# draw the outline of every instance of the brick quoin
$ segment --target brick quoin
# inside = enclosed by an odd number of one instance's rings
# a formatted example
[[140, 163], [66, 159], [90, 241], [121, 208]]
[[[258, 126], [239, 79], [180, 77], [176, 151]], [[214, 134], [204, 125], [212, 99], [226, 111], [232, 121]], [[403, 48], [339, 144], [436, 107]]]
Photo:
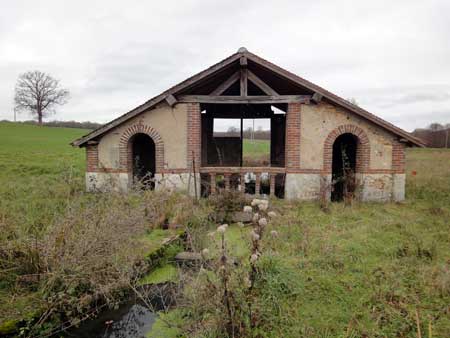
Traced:
[[121, 170], [128, 173], [132, 172], [132, 139], [134, 135], [139, 134], [145, 134], [151, 137], [155, 145], [155, 165], [156, 173], [160, 173], [164, 171], [164, 146], [162, 138], [156, 130], [140, 121], [139, 122], [131, 126], [121, 135], [119, 143], [119, 159]]
[[401, 174], [405, 173], [405, 166], [406, 162], [405, 157], [405, 146], [404, 144], [397, 141], [393, 141], [392, 156], [392, 167], [393, 173], [397, 173]]
[[338, 127], [331, 132], [326, 139], [324, 144], [323, 163], [323, 170], [325, 174], [332, 174], [332, 163], [333, 145], [336, 139], [342, 134], [349, 133], [357, 137], [356, 166], [356, 173], [365, 173], [369, 172], [370, 164], [370, 145], [369, 140], [364, 130], [359, 127], [354, 125], [349, 124], [347, 125], [342, 125]]
[[195, 159], [195, 169], [198, 173], [201, 163], [201, 118], [200, 103], [189, 103], [187, 109], [188, 109], [187, 124], [187, 168], [192, 168], [193, 158]]
[[98, 144], [93, 144], [89, 145], [89, 143], [86, 147], [86, 154], [87, 172], [94, 172], [98, 171]]
[[301, 125], [300, 127], [301, 119], [301, 103], [288, 103], [288, 110], [286, 116], [286, 144], [285, 148], [286, 168], [288, 170], [294, 170], [300, 168], [300, 147]]

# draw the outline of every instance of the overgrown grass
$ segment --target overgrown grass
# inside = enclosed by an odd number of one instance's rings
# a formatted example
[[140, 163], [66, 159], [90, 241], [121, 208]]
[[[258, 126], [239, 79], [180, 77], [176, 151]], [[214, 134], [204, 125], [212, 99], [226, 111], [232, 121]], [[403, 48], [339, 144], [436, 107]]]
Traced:
[[[2, 170], [0, 176], [0, 335], [17, 328], [16, 324], [20, 321], [25, 337], [52, 333], [58, 326], [75, 325], [90, 312], [103, 305], [115, 305], [124, 295], [123, 290], [138, 282], [139, 275], [145, 272], [146, 266], [144, 259], [158, 250], [164, 239], [180, 231], [164, 232], [159, 228], [163, 222], [182, 223], [195, 211], [190, 198], [180, 194], [135, 191], [126, 195], [116, 193], [104, 194], [86, 193], [84, 189], [84, 151], [69, 146], [70, 141], [87, 132], [80, 130], [0, 123], [0, 165]], [[58, 321], [66, 321], [63, 325]]]
[[[423, 337], [448, 337], [450, 325], [450, 150], [410, 149], [407, 153], [407, 201], [403, 203], [356, 203], [349, 207], [332, 203], [328, 213], [324, 213], [316, 203], [289, 203], [274, 200], [271, 207], [279, 215], [267, 228], [278, 232], [278, 238], [263, 239], [263, 254], [258, 264], [259, 274], [256, 307], [259, 315], [258, 330], [246, 334], [263, 337], [418, 337], [418, 324]], [[96, 293], [116, 297], [108, 291], [115, 279], [126, 282], [134, 266], [135, 253], [153, 253], [153, 245], [167, 238], [166, 232], [158, 230], [146, 237], [132, 238], [167, 220], [175, 224], [184, 222], [190, 225], [191, 246], [197, 251], [209, 246], [211, 256], [217, 255], [217, 244], [206, 234], [214, 229], [206, 219], [212, 206], [205, 202], [193, 207], [184, 195], [128, 195], [84, 194], [84, 151], [70, 147], [67, 143], [87, 131], [0, 123], [0, 323], [5, 324], [4, 320], [25, 318], [42, 305], [45, 309], [54, 297], [61, 297], [71, 304], [78, 304], [82, 296]], [[222, 313], [201, 312], [204, 299], [197, 298], [195, 303], [187, 303], [175, 313], [181, 327], [164, 330], [164, 321], [158, 321], [157, 332], [183, 333], [188, 336], [213, 336]], [[231, 225], [225, 235], [230, 256], [243, 265], [235, 269], [245, 269], [248, 254], [250, 229]], [[196, 284], [186, 284], [186, 290], [195, 290]], [[155, 281], [168, 276], [164, 269]], [[99, 241], [82, 240], [94, 237]], [[97, 263], [91, 256], [103, 260]], [[108, 214], [113, 209], [117, 214]]]
[[[241, 332], [242, 336], [281, 337], [418, 337], [420, 332], [421, 337], [447, 337], [450, 331], [450, 150], [410, 149], [407, 154], [407, 201], [402, 203], [356, 203], [349, 207], [339, 203], [331, 204], [329, 212], [324, 212], [314, 202], [289, 203], [273, 200], [272, 207], [279, 216], [269, 223], [268, 231], [277, 230], [278, 238], [267, 237], [262, 242], [262, 255], [258, 265], [257, 293], [252, 301], [258, 324], [254, 329], [245, 321]], [[213, 309], [221, 303], [219, 268], [217, 277], [208, 273], [206, 278], [193, 278], [186, 290], [188, 300], [186, 310], [190, 315], [185, 317], [184, 328], [194, 336], [216, 337], [224, 335], [223, 313], [215, 315]], [[239, 299], [246, 289], [240, 279], [248, 273], [248, 260], [251, 228], [240, 228], [231, 225], [226, 232], [226, 243], [232, 260], [244, 265], [233, 268], [228, 281], [235, 299]], [[218, 244], [216, 234], [207, 246], [211, 255], [218, 259]], [[245, 310], [246, 304], [243, 300], [241, 305]]]

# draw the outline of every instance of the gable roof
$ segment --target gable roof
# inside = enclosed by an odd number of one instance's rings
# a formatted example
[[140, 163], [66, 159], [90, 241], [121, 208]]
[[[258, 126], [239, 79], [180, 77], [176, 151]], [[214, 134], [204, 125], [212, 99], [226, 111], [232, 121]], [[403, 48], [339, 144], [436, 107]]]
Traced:
[[425, 146], [423, 141], [400, 128], [384, 120], [336, 95], [266, 60], [248, 51], [244, 48], [240, 48], [237, 52], [208, 68], [172, 87], [119, 117], [72, 142], [71, 145], [81, 147], [87, 144], [88, 141], [100, 136], [130, 119], [154, 107], [165, 100], [168, 96], [183, 93], [201, 83], [206, 81], [220, 72], [230, 68], [233, 64], [238, 63], [241, 57], [245, 57], [258, 66], [272, 72], [275, 76], [279, 77], [312, 93], [317, 93], [329, 101], [356, 114], [373, 123], [387, 130], [413, 145], [421, 147]]

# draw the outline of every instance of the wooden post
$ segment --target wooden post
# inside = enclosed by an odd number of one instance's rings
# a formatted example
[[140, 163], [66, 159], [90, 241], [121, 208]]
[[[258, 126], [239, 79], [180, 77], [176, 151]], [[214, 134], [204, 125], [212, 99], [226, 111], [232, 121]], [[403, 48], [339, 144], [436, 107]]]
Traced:
[[260, 195], [260, 194], [261, 173], [256, 173], [255, 176], [256, 174], [255, 187], [255, 194], [256, 196]]
[[193, 150], [192, 155], [192, 164], [194, 179], [194, 185], [195, 197], [196, 201], [198, 199], [197, 182], [195, 166], [196, 166], [195, 159], [195, 154]]
[[276, 174], [270, 174], [270, 196], [273, 197], [275, 196], [275, 188], [276, 178]]
[[211, 173], [210, 176], [210, 188], [211, 194], [215, 194], [216, 192], [216, 175], [215, 173]]

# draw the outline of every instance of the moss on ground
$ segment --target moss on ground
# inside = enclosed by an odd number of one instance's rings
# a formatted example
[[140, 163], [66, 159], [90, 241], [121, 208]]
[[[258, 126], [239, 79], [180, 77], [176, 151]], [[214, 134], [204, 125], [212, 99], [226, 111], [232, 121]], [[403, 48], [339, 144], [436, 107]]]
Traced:
[[148, 285], [164, 283], [169, 282], [173, 282], [177, 281], [177, 276], [178, 276], [176, 267], [170, 264], [165, 265], [160, 267], [157, 267], [139, 280], [139, 285]]

